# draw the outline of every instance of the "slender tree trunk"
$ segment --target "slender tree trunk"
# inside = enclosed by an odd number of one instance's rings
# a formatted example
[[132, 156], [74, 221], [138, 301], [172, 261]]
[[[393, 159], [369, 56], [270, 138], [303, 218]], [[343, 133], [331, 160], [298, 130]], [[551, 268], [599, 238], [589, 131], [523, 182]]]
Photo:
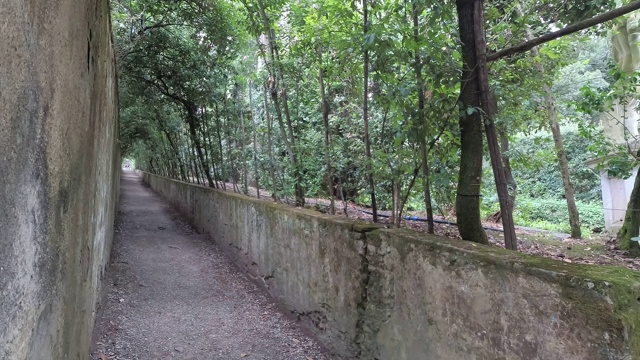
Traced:
[[163, 164], [167, 163], [166, 164], [167, 172], [168, 173], [168, 177], [175, 178], [174, 174], [175, 170], [168, 144], [161, 138], [160, 140], [162, 144], [161, 146], [162, 154], [164, 159]]
[[297, 68], [295, 88], [296, 96], [296, 100], [295, 104], [296, 108], [296, 113], [295, 118], [296, 122], [296, 126], [300, 129], [300, 92], [300, 84], [303, 70], [305, 67], [304, 59], [305, 61], [304, 55], [299, 59], [299, 63]]
[[[634, 256], [640, 256], [640, 247], [638, 241], [632, 241], [631, 239], [640, 235], [640, 211], [637, 209], [640, 209], [640, 168], [635, 180], [633, 189], [631, 193], [622, 227], [617, 234], [617, 243], [620, 249], [627, 250]], [[636, 155], [640, 157], [640, 152]]]
[[397, 194], [396, 190], [397, 186], [396, 180], [394, 175], [391, 181], [391, 188], [392, 202], [391, 211], [390, 222], [393, 224], [397, 223], [396, 222]]
[[186, 169], [186, 177], [185, 181], [191, 183], [193, 182], [193, 169], [191, 165], [191, 162], [189, 154], [190, 153], [190, 149], [187, 137], [184, 132], [186, 131], [182, 128], [179, 134], [178, 132], [178, 140], [177, 138], [178, 143], [183, 144], [182, 148], [180, 152], [184, 162]]
[[[197, 121], [196, 112], [196, 108], [194, 104], [190, 103], [184, 103], [187, 113], [187, 117], [191, 139], [196, 152], [198, 158], [204, 171], [206, 168], [206, 164], [199, 139], [198, 138], [197, 131], [196, 127], [198, 126]], [[208, 186], [214, 187], [213, 182], [211, 175], [208, 171], [205, 171], [206, 178], [208, 182]]]
[[192, 169], [193, 169], [192, 172], [195, 178], [198, 185], [201, 185], [201, 179], [196, 159], [196, 155], [194, 155], [194, 149], [195, 145], [193, 143], [193, 137], [187, 136], [186, 135], [187, 142], [187, 146], [189, 150], [189, 157]]
[[477, 80], [479, 84], [482, 107], [483, 107], [485, 129], [496, 186], [502, 217], [503, 228], [505, 240], [505, 248], [513, 250], [517, 250], [517, 241], [511, 208], [509, 205], [509, 192], [507, 186], [498, 139], [497, 132], [494, 121], [497, 110], [494, 103], [491, 99], [488, 77], [488, 72], [486, 58], [486, 44], [484, 28], [484, 17], [483, 4], [484, 0], [476, 0], [474, 7], [474, 25], [475, 47], [477, 58]]
[[204, 143], [205, 154], [208, 158], [208, 165], [210, 164], [213, 174], [214, 186], [217, 190], [219, 187], [218, 180], [219, 176], [216, 167], [216, 163], [214, 159], [214, 146], [211, 137], [209, 122], [209, 114], [204, 107], [203, 114], [203, 118], [201, 130], [202, 135]]
[[[244, 113], [244, 108], [242, 104], [240, 106], [240, 113], [241, 135], [241, 143], [240, 141], [241, 149], [242, 162], [243, 182], [243, 193], [248, 196], [248, 171], [246, 153], [246, 135]], [[236, 93], [239, 94], [239, 92], [237, 89]], [[238, 96], [238, 102], [240, 99]]]
[[510, 158], [508, 154], [510, 149], [509, 139], [504, 129], [499, 132], [503, 164], [507, 184], [509, 188], [509, 205], [512, 212], [515, 207], [515, 203], [517, 192], [517, 183], [513, 175], [512, 169], [510, 165]]
[[401, 198], [401, 192], [402, 184], [401, 180], [402, 176], [398, 174], [396, 174], [394, 179], [392, 183], [393, 184], [392, 188], [393, 194], [393, 204], [394, 222], [399, 224], [401, 220], [399, 211]]
[[186, 132], [186, 127], [181, 134], [185, 145], [185, 149], [184, 153], [185, 161], [188, 166], [189, 177], [188, 182], [193, 183], [195, 182], [196, 176], [194, 170], [192, 158], [192, 148], [190, 143], [188, 134]]
[[270, 171], [272, 178], [272, 198], [276, 201], [278, 200], [277, 191], [275, 162], [273, 153], [272, 134], [272, 123], [269, 110], [267, 91], [268, 91], [266, 85], [264, 88], [264, 96], [265, 116], [267, 124], [267, 141], [269, 160], [270, 167]]
[[[271, 71], [269, 81], [269, 90], [276, 114], [276, 118], [278, 122], [280, 132], [289, 156], [290, 163], [293, 170], [295, 172], [297, 167], [297, 163], [295, 155], [293, 146], [288, 136], [284, 125], [284, 121], [281, 107], [277, 92], [277, 80], [276, 76], [273, 72], [272, 66], [270, 67]], [[273, 61], [267, 61], [270, 63]], [[297, 196], [297, 189], [296, 194]]]
[[296, 201], [296, 206], [304, 206], [305, 202], [305, 193], [302, 185], [303, 181], [302, 174], [299, 162], [297, 158], [297, 150], [293, 126], [289, 109], [286, 84], [284, 80], [284, 72], [279, 55], [279, 51], [277, 43], [275, 40], [275, 34], [272, 28], [273, 48], [276, 67], [276, 75], [278, 78], [278, 83], [280, 86], [280, 91], [285, 118], [293, 152], [292, 153], [294, 164], [294, 174], [295, 182], [294, 186]]
[[433, 209], [431, 197], [430, 184], [430, 172], [428, 162], [428, 155], [426, 143], [425, 139], [421, 137], [420, 148], [422, 163], [423, 185], [424, 198], [425, 206], [427, 217], [427, 229], [428, 233], [433, 234], [435, 231], [433, 217]]
[[249, 81], [249, 94], [250, 112], [252, 128], [253, 144], [253, 155], [254, 173], [256, 185], [257, 197], [260, 198], [260, 181], [259, 168], [257, 156], [257, 134], [254, 113], [254, 109], [252, 89], [253, 84], [252, 81]]
[[[574, 189], [570, 177], [567, 155], [564, 149], [562, 135], [560, 131], [554, 97], [551, 88], [548, 84], [543, 84], [544, 100], [544, 105], [548, 115], [548, 121], [552, 134], [557, 158], [563, 182], [565, 197], [567, 201], [571, 231], [571, 237], [578, 239], [582, 237], [578, 210], [575, 202]], [[535, 66], [540, 75], [544, 76], [545, 69], [541, 62], [536, 62]], [[530, 28], [527, 24], [526, 33], [527, 41], [532, 40], [534, 37]], [[533, 57], [539, 57], [539, 51], [536, 46], [531, 49]], [[517, 4], [516, 9], [518, 16], [523, 17], [523, 12], [521, 6]]]
[[186, 177], [187, 177], [185, 172], [184, 165], [177, 147], [171, 137], [169, 132], [165, 131], [164, 132], [164, 133], [173, 152], [178, 163], [181, 179], [181, 180], [186, 181]]
[[340, 194], [343, 207], [343, 212], [346, 217], [348, 217], [348, 203], [345, 198], [345, 193], [344, 191], [342, 179], [339, 178], [340, 188]]
[[149, 161], [149, 165], [150, 169], [153, 174], [158, 174], [157, 170], [156, 169], [153, 164], [153, 158], [150, 158]]
[[202, 145], [204, 156], [203, 172], [204, 171], [209, 174], [208, 178], [213, 178], [213, 183], [208, 186], [212, 187], [217, 188], [217, 183], [215, 179], [216, 178], [215, 173], [215, 169], [213, 177], [209, 172], [209, 168], [213, 168], [213, 161], [212, 154], [208, 148], [208, 138], [205, 131], [206, 127], [206, 109], [202, 118], [197, 127], [201, 137], [202, 137]]
[[478, 82], [476, 80], [476, 71], [477, 59], [475, 50], [474, 25], [474, 0], [456, 0], [462, 49], [461, 49], [463, 64], [461, 79], [461, 90], [460, 97], [463, 107], [459, 121], [460, 131], [460, 165], [456, 201], [457, 224], [462, 239], [482, 243], [488, 243], [488, 239], [482, 225], [480, 215], [480, 191], [482, 175], [483, 147], [482, 121], [478, 109], [480, 105]]
[[556, 111], [554, 99], [549, 86], [544, 85], [545, 97], [545, 104], [548, 111], [549, 119], [549, 125], [553, 136], [556, 153], [560, 170], [562, 176], [565, 196], [567, 203], [569, 215], [569, 219], [571, 230], [571, 237], [577, 239], [582, 238], [579, 216], [579, 212], [576, 205], [574, 193], [574, 188], [570, 178], [568, 160], [564, 148]]
[[226, 85], [225, 86], [224, 99], [223, 104], [225, 116], [225, 133], [226, 137], [227, 147], [229, 166], [229, 179], [232, 183], [232, 188], [234, 192], [237, 192], [236, 179], [236, 174], [235, 167], [236, 167], [234, 154], [233, 151], [231, 132], [231, 124], [230, 113], [228, 106], [227, 96]]
[[[363, 114], [365, 145], [365, 150], [367, 161], [367, 170], [370, 188], [371, 203], [374, 222], [378, 222], [377, 209], [375, 193], [375, 185], [374, 181], [371, 150], [369, 132], [368, 105], [369, 58], [369, 54], [366, 43], [364, 49], [364, 65], [363, 88]], [[367, 0], [362, 0], [363, 12], [363, 34], [366, 40], [368, 33], [369, 24], [368, 21], [368, 7]]]
[[[418, 97], [418, 121], [423, 132], [420, 136], [420, 149], [422, 164], [423, 186], [425, 208], [427, 215], [428, 233], [434, 234], [433, 210], [430, 189], [430, 175], [426, 142], [426, 138], [428, 131], [428, 125], [425, 118], [425, 89], [422, 77], [422, 65], [421, 58], [417, 49], [415, 52], [415, 68]], [[419, 13], [417, 1], [413, 1], [412, 6], [413, 30], [414, 40], [417, 45], [420, 39], [419, 32]]]
[[[215, 148], [214, 150], [213, 140], [211, 136], [211, 125], [209, 122], [209, 118], [205, 116], [205, 121], [203, 122], [204, 126], [204, 131], [206, 135], [204, 135], [206, 140], [209, 145], [209, 160], [211, 163], [211, 167], [213, 170], [213, 180], [216, 186], [216, 190], [220, 188], [220, 184], [218, 184], [218, 179], [220, 179], [220, 175], [218, 171], [218, 167], [214, 158]], [[206, 115], [206, 110], [205, 113]]]
[[[221, 129], [220, 131], [221, 125], [220, 116], [218, 106], [219, 105], [215, 104], [216, 118], [216, 131], [219, 149], [220, 157], [220, 163], [222, 167], [223, 170], [224, 168], [224, 151], [222, 143]], [[221, 177], [222, 187], [226, 192], [226, 182], [225, 175], [222, 171], [220, 173]]]
[[330, 158], [330, 133], [329, 120], [330, 106], [326, 94], [324, 80], [325, 75], [324, 73], [323, 52], [321, 46], [318, 47], [319, 69], [319, 77], [318, 75], [321, 96], [323, 120], [325, 149], [325, 180], [330, 201], [330, 214], [335, 214], [335, 205], [334, 190], [332, 184], [332, 170]]
[[[258, 0], [258, 4], [260, 15], [262, 19], [265, 31], [268, 37], [268, 41], [269, 55], [266, 60], [271, 77], [271, 93], [278, 120], [287, 149], [289, 153], [290, 159], [294, 173], [295, 182], [294, 186], [295, 190], [296, 206], [304, 206], [305, 201], [301, 175], [298, 162], [297, 160], [295, 138], [289, 110], [286, 88], [284, 81], [282, 67], [279, 60], [279, 55], [274, 31], [271, 27], [262, 0]], [[282, 101], [282, 106], [287, 123], [288, 135], [284, 129], [282, 114], [278, 100], [277, 89], [279, 84]]]
[[[416, 179], [422, 166], [422, 163], [414, 168], [413, 174], [408, 187], [404, 195], [400, 197], [398, 216], [398, 220], [396, 226], [400, 227], [403, 211], [404, 213], [404, 208], [413, 188], [415, 184]], [[399, 188], [399, 190], [399, 196], [401, 193]]]

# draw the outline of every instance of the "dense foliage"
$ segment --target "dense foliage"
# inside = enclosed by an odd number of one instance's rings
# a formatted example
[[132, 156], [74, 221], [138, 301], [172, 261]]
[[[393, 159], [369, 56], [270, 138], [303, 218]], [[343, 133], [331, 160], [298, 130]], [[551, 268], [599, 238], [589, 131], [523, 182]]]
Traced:
[[[250, 186], [266, 189], [274, 199], [303, 205], [305, 197], [325, 197], [371, 205], [373, 176], [378, 209], [391, 211], [398, 223], [404, 211], [433, 209], [442, 216], [454, 216], [460, 178], [460, 120], [480, 115], [481, 108], [466, 105], [460, 95], [465, 85], [461, 80], [463, 54], [455, 3], [399, 0], [348, 2], [337, 0], [186, 0], [180, 1], [112, 0], [114, 28], [118, 50], [121, 120], [121, 143], [124, 155], [135, 160], [136, 166], [159, 174], [216, 187], [249, 193]], [[576, 197], [581, 203], [584, 227], [599, 226], [602, 216], [586, 208], [600, 206], [598, 175], [583, 164], [592, 156], [588, 149], [591, 141], [576, 131], [578, 126], [597, 126], [599, 114], [576, 107], [586, 87], [596, 92], [613, 81], [608, 74], [610, 59], [605, 30], [598, 29], [543, 44], [536, 56], [526, 52], [495, 62], [490, 66], [490, 83], [498, 108], [496, 120], [504, 158], [510, 161], [517, 221], [526, 226], [542, 220], [566, 229], [566, 206], [561, 206], [565, 192], [543, 103], [545, 86], [551, 87], [558, 112]], [[529, 1], [522, 2], [494, 1], [485, 3], [485, 24], [490, 52], [527, 40], [528, 32], [532, 37], [611, 8], [613, 2], [587, 0], [579, 2]], [[498, 209], [491, 171], [485, 166], [484, 179], [470, 179], [483, 184], [482, 203], [484, 216]], [[368, 109], [363, 127], [363, 101], [366, 97]], [[366, 137], [370, 137], [371, 156], [366, 155]], [[363, 24], [363, 8], [368, 9], [368, 21]], [[369, 66], [363, 65], [366, 51]]]

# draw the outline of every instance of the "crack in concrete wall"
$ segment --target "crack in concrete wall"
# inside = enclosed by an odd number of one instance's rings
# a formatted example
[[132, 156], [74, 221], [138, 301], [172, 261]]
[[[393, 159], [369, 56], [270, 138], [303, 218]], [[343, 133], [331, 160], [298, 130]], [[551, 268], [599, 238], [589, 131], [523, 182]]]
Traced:
[[573, 265], [487, 246], [418, 233], [404, 229], [390, 229], [220, 191], [144, 173], [144, 180], [192, 219], [197, 228], [208, 234], [242, 267], [266, 285], [268, 291], [287, 309], [293, 312], [338, 357], [369, 359], [581, 359], [629, 360], [640, 356], [640, 274], [623, 268]]

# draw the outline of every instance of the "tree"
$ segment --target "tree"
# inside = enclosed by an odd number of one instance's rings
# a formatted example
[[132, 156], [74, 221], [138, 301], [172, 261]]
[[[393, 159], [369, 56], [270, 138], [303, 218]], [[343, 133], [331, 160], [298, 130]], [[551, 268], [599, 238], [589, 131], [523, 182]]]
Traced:
[[487, 236], [482, 226], [480, 214], [480, 190], [482, 175], [483, 149], [482, 121], [480, 112], [479, 85], [476, 72], [477, 57], [475, 49], [475, 0], [456, 0], [456, 7], [458, 15], [463, 64], [461, 79], [460, 101], [462, 105], [459, 122], [460, 130], [460, 167], [456, 199], [456, 211], [458, 228], [462, 239], [488, 244]]
[[372, 162], [371, 147], [369, 135], [369, 116], [368, 109], [369, 87], [369, 51], [368, 46], [374, 41], [374, 35], [369, 34], [369, 28], [368, 5], [367, 0], [362, 0], [363, 16], [363, 33], [364, 37], [363, 58], [364, 73], [363, 80], [363, 112], [364, 134], [365, 152], [367, 160], [367, 167], [370, 190], [372, 213], [373, 211], [373, 221], [378, 222], [376, 199], [375, 194], [375, 185], [372, 168]]

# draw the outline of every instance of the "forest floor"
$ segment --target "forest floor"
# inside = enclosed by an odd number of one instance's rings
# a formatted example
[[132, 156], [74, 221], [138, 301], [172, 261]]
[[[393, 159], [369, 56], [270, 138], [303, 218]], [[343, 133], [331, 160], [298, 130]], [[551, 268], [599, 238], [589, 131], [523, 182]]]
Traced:
[[149, 188], [143, 185], [140, 178], [130, 171], [124, 171], [121, 184], [121, 196], [112, 255], [104, 284], [105, 296], [101, 303], [94, 330], [91, 358], [96, 360], [177, 359], [219, 360], [236, 359], [277, 359], [316, 360], [333, 358], [313, 339], [305, 334], [292, 316], [279, 310], [273, 300], [227, 259], [220, 249], [204, 235], [199, 235], [172, 206]]
[[[640, 258], [629, 257], [627, 252], [619, 249], [616, 244], [614, 235], [604, 233], [592, 235], [583, 239], [572, 239], [570, 235], [557, 232], [517, 226], [516, 231], [518, 239], [518, 250], [523, 253], [542, 256], [570, 263], [623, 266], [636, 271], [640, 271]], [[346, 215], [343, 210], [344, 206], [343, 201], [335, 200], [336, 215], [364, 221], [373, 222], [371, 209], [348, 201]], [[483, 225], [487, 229], [487, 235], [491, 245], [504, 248], [504, 237], [502, 231], [502, 224], [485, 221]], [[461, 239], [456, 225], [448, 224], [435, 224], [435, 234], [450, 238]], [[306, 203], [308, 208], [327, 213], [330, 200], [318, 198], [307, 198]], [[400, 226], [406, 228], [410, 228], [416, 231], [427, 233], [427, 223], [423, 222], [403, 219]], [[260, 189], [261, 198], [273, 202], [270, 192]], [[410, 211], [404, 215], [416, 216], [420, 218], [426, 218], [426, 213]], [[380, 217], [379, 223], [386, 224], [390, 227], [393, 225], [388, 217]], [[248, 196], [257, 197], [257, 190], [253, 187], [248, 187]], [[226, 183], [227, 191], [234, 191], [233, 183]], [[433, 219], [442, 220], [450, 220], [435, 215]], [[388, 215], [387, 211], [379, 211], [379, 214]], [[241, 184], [236, 184], [238, 191], [242, 189]], [[294, 206], [292, 201], [284, 201], [290, 205]]]

